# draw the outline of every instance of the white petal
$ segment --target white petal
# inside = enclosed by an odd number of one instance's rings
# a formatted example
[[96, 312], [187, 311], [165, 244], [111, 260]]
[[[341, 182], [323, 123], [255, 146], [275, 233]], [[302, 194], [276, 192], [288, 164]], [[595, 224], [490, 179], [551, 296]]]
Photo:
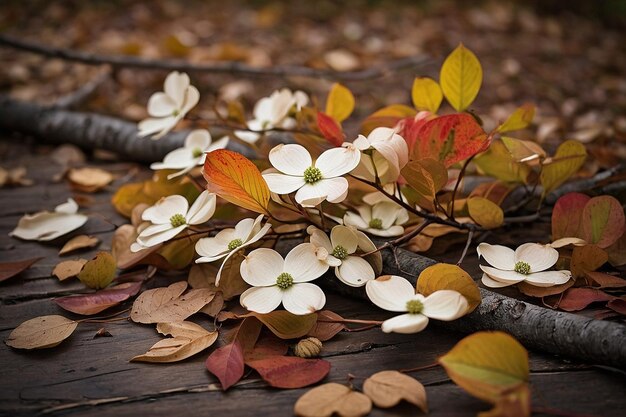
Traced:
[[349, 184], [346, 179], [342, 177], [337, 177], [339, 178], [323, 179], [318, 183], [322, 184], [328, 189], [328, 193], [326, 198], [328, 202], [333, 203], [338, 203], [343, 201], [347, 197]]
[[466, 313], [468, 306], [467, 299], [458, 292], [451, 290], [439, 290], [431, 294], [424, 299], [422, 314], [423, 314], [430, 318], [445, 321], [449, 321], [454, 320], [462, 316]]
[[387, 275], [367, 282], [366, 287], [366, 292], [370, 300], [380, 308], [388, 311], [401, 312], [407, 312], [406, 303], [415, 297], [415, 290], [412, 284], [407, 280], [399, 276]]
[[396, 219], [401, 207], [394, 203], [388, 202], [382, 202], [377, 204], [372, 207], [372, 217], [375, 218], [381, 219], [382, 223], [382, 229], [387, 229], [395, 223]]
[[208, 148], [211, 143], [211, 137], [210, 132], [205, 129], [196, 129], [189, 133], [185, 140], [184, 147], [192, 149], [196, 149], [204, 150]]
[[480, 265], [481, 270], [494, 280], [506, 283], [514, 284], [526, 280], [527, 276], [513, 271], [501, 270], [491, 267]]
[[163, 162], [157, 162], [150, 165], [150, 168], [154, 170], [167, 169], [181, 169], [195, 166], [197, 162], [198, 158], [194, 157], [191, 149], [187, 148], [178, 148], [168, 153], [164, 158]]
[[72, 214], [76, 214], [78, 211], [79, 206], [78, 205], [74, 199], [70, 198], [66, 202], [59, 205], [55, 207], [55, 213]]
[[253, 110], [253, 114], [256, 119], [262, 122], [271, 123], [273, 118], [273, 103], [271, 97], [264, 97], [259, 100], [255, 105]]
[[187, 90], [184, 104], [180, 112], [181, 117], [188, 113], [199, 101], [200, 96], [199, 92], [196, 87], [190, 86]]
[[170, 228], [165, 230], [161, 232], [155, 233], [145, 237], [145, 238], [140, 235], [137, 239], [137, 242], [142, 245], [147, 247], [151, 247], [170, 240], [187, 228], [187, 225], [182, 225], [175, 228]]
[[533, 243], [527, 243], [518, 247], [515, 252], [515, 262], [522, 261], [528, 263], [530, 266], [530, 272], [533, 273], [543, 271], [553, 266], [557, 262], [559, 255], [557, 250], [550, 246]]
[[[226, 256], [226, 254], [229, 250], [226, 242], [226, 245], [222, 240], [215, 237], [208, 237], [206, 238], [199, 239], [195, 246], [195, 250], [200, 256], [209, 258], [220, 257]], [[209, 260], [205, 260], [202, 262], [210, 262]]]
[[353, 141], [353, 145], [358, 149], [362, 151], [369, 149], [371, 145], [369, 141], [365, 136], [361, 135], [360, 135]]
[[344, 224], [348, 226], [352, 226], [361, 229], [366, 229], [370, 226], [369, 225], [363, 218], [363, 217], [355, 213], [351, 212], [346, 212], [343, 219]]
[[515, 252], [511, 249], [507, 247], [499, 245], [492, 245], [485, 243], [480, 243], [477, 248], [477, 252], [479, 257], [481, 256], [491, 265], [496, 268], [503, 270], [513, 270], [515, 266]]
[[170, 130], [175, 126], [179, 119], [173, 116], [169, 116], [162, 118], [150, 118], [142, 120], [138, 124], [138, 136], [142, 137], [152, 135], [156, 133], [168, 132]]
[[321, 171], [324, 178], [329, 178], [338, 177], [348, 173], [354, 169], [359, 163], [361, 155], [360, 151], [354, 146], [347, 147], [343, 147], [333, 148], [323, 152], [315, 162], [315, 166]]
[[363, 258], [356, 256], [349, 256], [343, 260], [341, 265], [335, 269], [335, 274], [344, 284], [355, 287], [359, 287], [365, 285], [369, 280], [373, 280], [375, 277], [374, 271], [370, 264]]
[[278, 92], [272, 93], [272, 107], [271, 114], [272, 112], [271, 124], [277, 125], [280, 121], [286, 117], [289, 112], [291, 108], [295, 104], [293, 95], [289, 89], [283, 89]]
[[382, 237], [392, 237], [399, 236], [404, 234], [404, 227], [398, 225], [394, 225], [386, 229], [376, 229], [368, 228], [364, 230], [372, 235]]
[[175, 101], [169, 96], [161, 92], [159, 92], [152, 95], [148, 101], [147, 110], [150, 116], [159, 118], [173, 115], [177, 109], [177, 105]]
[[146, 223], [148, 226], [139, 230], [138, 227], [139, 238], [143, 239], [158, 233], [160, 233], [173, 228], [173, 227], [170, 223], [158, 224], [154, 224]]
[[185, 197], [178, 195], [171, 195], [160, 200], [154, 205], [146, 209], [142, 214], [142, 219], [157, 224], [161, 224], [170, 223], [170, 218], [176, 214], [180, 214], [184, 216], [187, 214], [189, 205], [187, 200]]
[[190, 85], [190, 81], [189, 77], [186, 73], [182, 73], [175, 71], [168, 74], [164, 83], [164, 92], [174, 101], [176, 108], [181, 109], [183, 105], [185, 97], [185, 93]]
[[333, 203], [336, 203], [344, 200], [348, 191], [348, 182], [343, 178], [333, 178], [329, 179], [323, 179], [313, 184], [305, 183], [298, 191], [295, 197], [296, 201], [304, 207], [313, 207], [326, 200]]
[[289, 273], [293, 278], [294, 282], [299, 283], [311, 281], [323, 275], [328, 269], [329, 265], [317, 258], [314, 244], [309, 243], [303, 243], [298, 245], [289, 252], [285, 258], [284, 267], [284, 272]]
[[272, 225], [268, 223], [266, 223], [261, 229], [246, 242], [241, 246], [243, 247], [248, 246], [254, 243], [255, 243], [267, 234]]
[[216, 195], [205, 190], [198, 197], [190, 208], [186, 218], [188, 224], [193, 225], [203, 224], [209, 220], [215, 212], [216, 204]]
[[208, 153], [214, 150], [226, 148], [228, 144], [230, 139], [228, 136], [225, 136], [210, 144], [210, 146], [206, 149]]
[[240, 304], [248, 310], [263, 314], [268, 313], [276, 309], [280, 304], [282, 300], [283, 294], [282, 290], [275, 286], [268, 287], [256, 287], [250, 288], [240, 295]]
[[[238, 222], [234, 229], [234, 233], [231, 240], [234, 239], [241, 239], [242, 243], [246, 242], [249, 238], [252, 232], [254, 227], [257, 223], [257, 219], [249, 218], [245, 218]], [[258, 217], [262, 218], [262, 214]]]
[[294, 176], [303, 176], [306, 169], [312, 166], [312, 160], [310, 154], [303, 146], [296, 144], [280, 144], [272, 149], [269, 154], [269, 160], [273, 167], [274, 167], [283, 173]]
[[17, 227], [8, 235], [13, 236], [26, 240], [30, 240], [49, 241], [66, 234], [80, 227], [86, 223], [88, 217], [80, 214], [68, 214], [56, 212], [46, 212], [48, 211], [24, 216], [19, 220]]
[[347, 252], [349, 254], [356, 252], [358, 244], [358, 237], [351, 228], [342, 225], [334, 226], [331, 232], [330, 239], [331, 245], [331, 249], [328, 251], [332, 253], [335, 247], [340, 246], [344, 248]]
[[396, 332], [394, 333], [409, 334], [416, 333], [422, 331], [427, 325], [429, 321], [427, 317], [421, 314], [403, 314], [384, 321], [381, 327], [383, 332], [387, 333]]
[[566, 270], [559, 271], [545, 271], [536, 273], [532, 273], [528, 275], [525, 281], [526, 282], [532, 285], [542, 287], [547, 287], [556, 285], [560, 285], [566, 283], [571, 277], [571, 272]]
[[587, 244], [585, 243], [587, 242], [582, 239], [574, 237], [566, 237], [558, 239], [548, 245], [554, 248], [560, 248], [572, 244], [570, 245], [579, 246]]
[[273, 192], [281, 195], [288, 194], [301, 188], [306, 184], [302, 176], [298, 177], [294, 176], [286, 175], [278, 173], [268, 173], [262, 175], [268, 185], [269, 189]]
[[249, 253], [241, 264], [240, 271], [242, 278], [249, 284], [255, 286], [270, 286], [275, 284], [279, 275], [284, 272], [284, 261], [281, 255], [277, 252], [268, 248], [259, 248]]
[[485, 273], [483, 273], [481, 280], [481, 281], [486, 287], [493, 288], [501, 288], [506, 287], [512, 285], [514, 285], [514, 283], [509, 283], [497, 281], [492, 279]]
[[296, 105], [296, 109], [299, 110], [303, 107], [307, 105], [309, 101], [307, 94], [302, 91], [298, 90], [294, 92], [293, 97]]
[[300, 315], [309, 314], [322, 309], [327, 301], [324, 293], [317, 285], [309, 283], [298, 283], [283, 291], [282, 302], [285, 309], [293, 314]]
[[[259, 133], [243, 130], [235, 130], [234, 133], [236, 137], [247, 143], [253, 144], [257, 142], [261, 136]], [[250, 120], [248, 123], [248, 127], [250, 127], [250, 129], [257, 130], [251, 126], [250, 125]]]
[[329, 238], [324, 232], [314, 226], [310, 226], [307, 228], [307, 232], [310, 236], [310, 242], [314, 244], [316, 247], [320, 247], [326, 249], [330, 254], [333, 250], [333, 247]]

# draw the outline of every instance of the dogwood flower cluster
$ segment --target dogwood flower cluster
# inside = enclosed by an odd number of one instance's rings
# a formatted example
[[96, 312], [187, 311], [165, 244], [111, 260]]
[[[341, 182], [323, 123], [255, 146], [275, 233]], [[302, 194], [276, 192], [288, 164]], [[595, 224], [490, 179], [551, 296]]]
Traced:
[[571, 277], [571, 272], [566, 270], [546, 271], [558, 262], [559, 252], [551, 246], [534, 243], [526, 243], [518, 247], [515, 251], [504, 246], [482, 243], [477, 246], [478, 255], [488, 262], [490, 266], [479, 265], [483, 272], [482, 281], [485, 286], [495, 288], [510, 286], [520, 282], [524, 282], [539, 287], [547, 287], [566, 283]]
[[348, 211], [344, 216], [343, 221], [345, 225], [354, 227], [372, 235], [383, 237], [399, 236], [405, 233], [403, 225], [410, 219], [407, 210], [395, 203], [390, 201], [380, 201], [373, 205], [362, 205], [357, 207], [358, 213]]
[[368, 156], [361, 158], [361, 163], [355, 173], [355, 175], [374, 181], [377, 177], [382, 184], [386, 184], [394, 182], [398, 180], [402, 168], [407, 164], [409, 157], [409, 152], [407, 144], [403, 137], [398, 134], [394, 129], [384, 127], [380, 127], [373, 130], [367, 137], [360, 135], [353, 143], [355, 147]]

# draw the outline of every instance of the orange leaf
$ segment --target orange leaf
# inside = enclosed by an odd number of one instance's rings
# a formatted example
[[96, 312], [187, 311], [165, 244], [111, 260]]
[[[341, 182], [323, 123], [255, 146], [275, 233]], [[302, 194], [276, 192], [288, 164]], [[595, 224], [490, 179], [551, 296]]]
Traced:
[[266, 215], [270, 197], [270, 191], [258, 168], [249, 160], [239, 153], [223, 149], [218, 149], [207, 154], [203, 170], [203, 174], [208, 183], [207, 189], [228, 201], [243, 208]]
[[329, 116], [321, 112], [318, 112], [317, 117], [317, 124], [319, 129], [322, 134], [329, 142], [335, 146], [341, 146], [345, 138], [345, 134], [344, 134], [340, 124], [336, 120]]

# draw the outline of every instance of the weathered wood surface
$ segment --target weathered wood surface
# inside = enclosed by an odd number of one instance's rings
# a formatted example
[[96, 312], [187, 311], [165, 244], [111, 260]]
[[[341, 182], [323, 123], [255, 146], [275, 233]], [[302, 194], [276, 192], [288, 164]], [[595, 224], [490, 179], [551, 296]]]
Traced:
[[[225, 394], [220, 391], [219, 384], [204, 368], [205, 352], [179, 364], [157, 365], [127, 362], [129, 358], [144, 352], [159, 339], [154, 327], [123, 322], [116, 324], [81, 324], [75, 333], [57, 348], [43, 351], [27, 352], [14, 350], [2, 344], [0, 348], [0, 365], [4, 371], [0, 383], [0, 415], [12, 416], [33, 415], [148, 415], [152, 416], [171, 415], [291, 415], [293, 405], [304, 390], [278, 390], [269, 388], [253, 372]], [[12, 329], [25, 320], [44, 314], [72, 315], [55, 306], [52, 298], [82, 289], [79, 282], [60, 283], [49, 275], [59, 260], [58, 250], [70, 236], [45, 244], [20, 241], [7, 236], [22, 214], [53, 207], [72, 194], [65, 182], [54, 183], [51, 178], [61, 170], [44, 155], [28, 156], [29, 148], [3, 142], [2, 165], [17, 163], [21, 157], [36, 185], [29, 187], [0, 190], [0, 261], [16, 260], [39, 256], [46, 257], [20, 276], [0, 284], [0, 339], [5, 340]], [[364, 378], [379, 370], [408, 368], [431, 364], [464, 336], [436, 325], [417, 335], [387, 335], [375, 330], [358, 333], [344, 333], [324, 345], [323, 356], [333, 364], [328, 381], [345, 382], [349, 373], [356, 376], [355, 385], [360, 386]], [[626, 377], [619, 371], [594, 367], [531, 351], [531, 381], [534, 405], [587, 415], [620, 416], [626, 407]], [[490, 406], [473, 398], [452, 383], [441, 369], [435, 368], [413, 374], [426, 386], [432, 416], [472, 416]], [[93, 204], [85, 210], [92, 215], [85, 226], [71, 235], [88, 234], [97, 236], [103, 241], [98, 248], [62, 258], [89, 257], [98, 250], [108, 250], [115, 225], [124, 223], [124, 219], [113, 211], [109, 204], [110, 193], [105, 191], [91, 196]], [[349, 318], [374, 319], [386, 318], [386, 314], [364, 302], [330, 295], [327, 307]], [[387, 410], [373, 410], [372, 416], [414, 415], [417, 410], [407, 404]], [[100, 327], [105, 327], [114, 337], [93, 338]], [[117, 164], [113, 167], [123, 176], [130, 166]], [[451, 261], [457, 261], [460, 249], [445, 255]], [[467, 267], [475, 270], [475, 257], [467, 257]], [[158, 281], [179, 279], [183, 276], [161, 276]], [[200, 317], [196, 321], [209, 327], [211, 321]]]

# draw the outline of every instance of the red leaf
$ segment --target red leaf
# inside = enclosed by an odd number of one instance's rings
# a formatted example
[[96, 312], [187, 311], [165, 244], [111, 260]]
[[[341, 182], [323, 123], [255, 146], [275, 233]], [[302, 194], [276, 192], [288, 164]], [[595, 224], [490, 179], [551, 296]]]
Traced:
[[254, 348], [244, 354], [244, 359], [246, 363], [257, 360], [259, 360], [274, 356], [282, 356], [286, 354], [289, 347], [284, 341], [272, 335], [263, 337], [257, 342]]
[[552, 216], [552, 240], [554, 241], [560, 238], [567, 237], [580, 237], [581, 231], [581, 227], [582, 213], [585, 206], [591, 198], [585, 194], [572, 192], [564, 195], [558, 199], [553, 209]]
[[564, 294], [558, 305], [559, 308], [566, 311], [576, 311], [584, 309], [589, 305], [594, 302], [608, 301], [614, 299], [615, 297], [597, 289], [585, 288], [569, 288]]
[[322, 359], [305, 359], [297, 357], [281, 356], [275, 356], [249, 362], [248, 365], [257, 371], [262, 378], [271, 386], [279, 388], [301, 388], [315, 383], [323, 379], [330, 372], [330, 363]]
[[622, 315], [626, 315], [626, 300], [622, 299], [612, 299], [614, 300], [610, 300], [607, 304], [607, 307]]
[[341, 146], [345, 139], [345, 135], [340, 125], [336, 120], [329, 116], [323, 113], [318, 111], [317, 116], [317, 124], [319, 129], [322, 134], [329, 142], [335, 146]]
[[244, 373], [244, 360], [242, 347], [239, 341], [235, 340], [234, 342], [215, 350], [207, 359], [205, 364], [207, 369], [219, 379], [223, 390], [226, 390], [241, 379]]
[[54, 300], [57, 305], [66, 310], [77, 314], [86, 315], [93, 315], [118, 304], [137, 294], [141, 287], [142, 281], [138, 282], [133, 282], [123, 283], [110, 288], [104, 289], [93, 293], [69, 296], [58, 298]]
[[344, 319], [340, 315], [328, 310], [322, 310], [317, 313], [317, 322], [309, 332], [307, 336], [315, 337], [321, 341], [325, 341], [329, 340], [344, 329], [347, 327], [342, 323], [336, 323], [330, 322]]
[[414, 143], [410, 159], [417, 159], [430, 158], [441, 161], [448, 167], [486, 150], [490, 142], [488, 137], [482, 128], [471, 115], [464, 113], [458, 113], [438, 117], [421, 123], [417, 122], [411, 130], [412, 137], [405, 137], [408, 144]]
[[43, 258], [41, 256], [36, 258], [28, 259], [19, 261], [9, 262], [0, 263], [0, 282], [1, 282], [19, 274], [27, 269], [32, 265]]

